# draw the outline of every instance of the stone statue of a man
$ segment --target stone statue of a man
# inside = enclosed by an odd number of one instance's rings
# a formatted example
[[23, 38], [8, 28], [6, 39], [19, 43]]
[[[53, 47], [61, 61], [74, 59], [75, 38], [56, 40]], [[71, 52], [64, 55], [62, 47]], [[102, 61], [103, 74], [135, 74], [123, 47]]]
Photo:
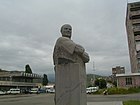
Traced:
[[89, 60], [89, 57], [85, 50], [82, 46], [75, 43], [71, 40], [72, 28], [69, 24], [66, 24], [61, 27], [61, 29], [62, 37], [58, 38], [58, 40], [57, 40], [54, 48], [53, 57], [55, 68], [55, 90], [56, 88], [55, 95], [55, 105], [86, 105], [86, 77], [85, 62], [86, 64]]

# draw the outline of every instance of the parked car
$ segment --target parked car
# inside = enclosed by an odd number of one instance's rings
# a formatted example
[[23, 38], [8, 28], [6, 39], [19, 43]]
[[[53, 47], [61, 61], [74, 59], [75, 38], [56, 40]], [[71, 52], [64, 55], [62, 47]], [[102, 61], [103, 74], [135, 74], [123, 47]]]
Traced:
[[22, 89], [21, 92], [21, 93], [28, 94], [30, 93], [30, 90], [26, 89]]
[[8, 92], [7, 90], [7, 94], [20, 94], [20, 89], [18, 88], [11, 88]]
[[47, 93], [55, 93], [55, 89], [53, 88], [49, 88], [51, 89], [47, 89]]
[[39, 93], [46, 93], [46, 89], [42, 88], [40, 88], [39, 91]]
[[86, 93], [89, 94], [96, 92], [99, 88], [97, 87], [89, 87], [87, 88], [86, 89]]
[[30, 93], [32, 94], [36, 94], [34, 93], [39, 94], [40, 93], [38, 88], [31, 88]]
[[0, 90], [0, 95], [5, 95], [7, 93], [4, 91]]

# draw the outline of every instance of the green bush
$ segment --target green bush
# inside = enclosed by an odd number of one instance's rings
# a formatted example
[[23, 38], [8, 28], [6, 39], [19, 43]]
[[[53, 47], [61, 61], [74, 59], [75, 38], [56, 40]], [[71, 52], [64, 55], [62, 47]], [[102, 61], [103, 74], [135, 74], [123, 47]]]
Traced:
[[134, 88], [130, 87], [132, 88], [128, 88], [128, 92], [131, 93], [139, 93], [140, 92], [140, 88]]
[[127, 94], [128, 93], [127, 89], [123, 88], [119, 88], [113, 87], [114, 88], [109, 88], [108, 90], [108, 94]]
[[105, 89], [99, 89], [99, 90], [94, 93], [96, 94], [102, 94], [104, 90]]
[[108, 90], [108, 94], [125, 94], [136, 93], [140, 92], [140, 88], [131, 88], [133, 87], [126, 89], [128, 88], [122, 88], [112, 87], [114, 88], [109, 88]]

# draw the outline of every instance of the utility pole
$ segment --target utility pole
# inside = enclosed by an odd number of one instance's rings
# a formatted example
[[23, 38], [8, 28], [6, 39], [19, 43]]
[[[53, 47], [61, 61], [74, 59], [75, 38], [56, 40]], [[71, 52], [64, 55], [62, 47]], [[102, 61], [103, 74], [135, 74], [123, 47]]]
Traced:
[[93, 60], [93, 86], [95, 82], [95, 64]]

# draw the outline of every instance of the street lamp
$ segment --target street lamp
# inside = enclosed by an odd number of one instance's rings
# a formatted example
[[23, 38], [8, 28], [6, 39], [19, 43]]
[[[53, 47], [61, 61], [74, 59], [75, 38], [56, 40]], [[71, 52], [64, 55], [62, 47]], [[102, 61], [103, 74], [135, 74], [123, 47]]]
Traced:
[[95, 82], [95, 64], [93, 60], [93, 86]]

